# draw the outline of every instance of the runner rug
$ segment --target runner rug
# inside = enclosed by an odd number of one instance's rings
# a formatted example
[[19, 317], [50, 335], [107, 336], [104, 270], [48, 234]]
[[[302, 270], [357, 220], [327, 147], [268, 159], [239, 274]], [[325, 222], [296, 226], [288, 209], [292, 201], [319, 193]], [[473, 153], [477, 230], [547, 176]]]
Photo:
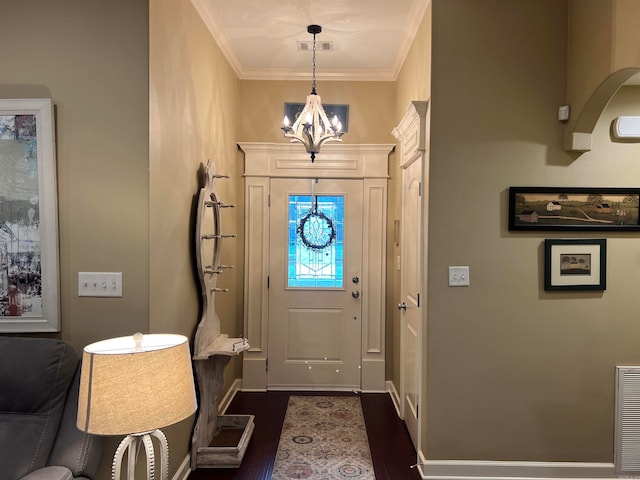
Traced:
[[341, 479], [374, 480], [375, 478], [360, 398], [356, 397], [324, 396], [290, 396], [271, 480], [305, 479], [316, 480]]

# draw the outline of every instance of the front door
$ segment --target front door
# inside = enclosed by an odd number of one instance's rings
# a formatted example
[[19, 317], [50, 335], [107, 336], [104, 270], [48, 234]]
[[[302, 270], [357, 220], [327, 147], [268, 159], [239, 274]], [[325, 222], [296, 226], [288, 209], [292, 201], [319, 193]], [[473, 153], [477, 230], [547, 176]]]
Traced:
[[273, 178], [270, 182], [270, 207], [269, 212], [270, 234], [268, 359], [267, 386], [272, 389], [359, 389], [361, 384], [361, 300], [363, 180], [318, 179], [285, 179]]

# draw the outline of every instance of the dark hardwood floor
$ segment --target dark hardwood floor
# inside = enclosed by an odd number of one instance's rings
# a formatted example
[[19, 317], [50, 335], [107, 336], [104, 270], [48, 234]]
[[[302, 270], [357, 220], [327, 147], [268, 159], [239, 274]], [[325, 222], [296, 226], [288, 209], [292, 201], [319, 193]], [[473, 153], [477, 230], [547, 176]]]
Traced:
[[[286, 409], [290, 395], [342, 395], [353, 396], [357, 394], [342, 392], [238, 392], [226, 412], [230, 414], [255, 414], [255, 428], [240, 469], [199, 469], [191, 473], [187, 480], [206, 480], [229, 479], [265, 480], [270, 479]], [[375, 480], [408, 480], [421, 479], [417, 469], [410, 467], [416, 463], [416, 453], [404, 423], [398, 416], [389, 395], [382, 393], [366, 393], [360, 395], [375, 473]]]

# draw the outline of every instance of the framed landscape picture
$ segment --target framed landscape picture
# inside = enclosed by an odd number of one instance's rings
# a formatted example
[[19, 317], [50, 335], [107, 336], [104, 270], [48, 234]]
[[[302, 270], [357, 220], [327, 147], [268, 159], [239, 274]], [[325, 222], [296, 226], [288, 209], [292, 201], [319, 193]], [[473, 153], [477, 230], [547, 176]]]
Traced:
[[58, 224], [57, 217], [55, 152], [52, 103], [50, 99], [0, 99], [0, 332], [59, 332]]
[[508, 230], [564, 230], [583, 231], [598, 230], [621, 231], [633, 231], [640, 230], [640, 188], [589, 188], [527, 187], [510, 187], [509, 194]]
[[561, 290], [606, 290], [606, 239], [546, 239], [545, 244], [545, 276], [544, 287], [546, 291]]

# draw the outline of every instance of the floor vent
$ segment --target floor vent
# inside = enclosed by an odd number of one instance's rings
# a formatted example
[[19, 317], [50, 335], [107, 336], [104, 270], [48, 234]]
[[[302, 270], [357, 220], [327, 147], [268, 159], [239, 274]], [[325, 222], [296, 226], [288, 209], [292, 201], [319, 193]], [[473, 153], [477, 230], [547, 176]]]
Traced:
[[615, 427], [614, 462], [617, 475], [640, 475], [640, 366], [618, 366], [616, 370]]

